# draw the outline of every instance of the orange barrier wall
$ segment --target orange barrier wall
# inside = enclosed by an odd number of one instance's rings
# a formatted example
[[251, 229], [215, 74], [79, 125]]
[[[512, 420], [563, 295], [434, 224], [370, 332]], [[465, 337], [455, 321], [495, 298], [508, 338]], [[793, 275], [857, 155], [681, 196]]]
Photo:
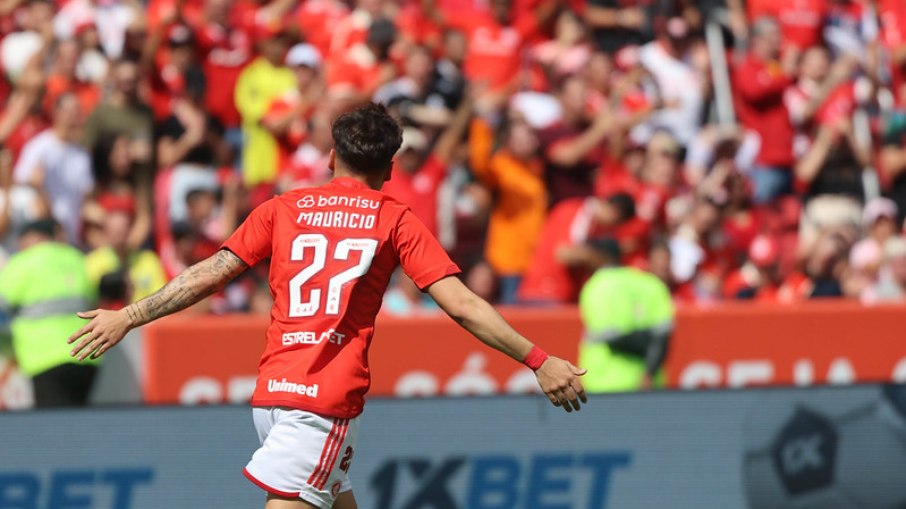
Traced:
[[[740, 304], [680, 310], [667, 366], [671, 386], [680, 388], [729, 387], [775, 384], [853, 383], [867, 381], [906, 380], [906, 307], [864, 307], [855, 303], [825, 302], [786, 307]], [[444, 315], [406, 319], [380, 318], [369, 358], [373, 376], [372, 395], [480, 394], [502, 392], [526, 392], [535, 388], [531, 371], [480, 344]], [[196, 403], [247, 400], [253, 389], [257, 362], [263, 347], [267, 318], [238, 315], [214, 317], [175, 317], [147, 327], [144, 335], [145, 362], [144, 398], [151, 403]], [[509, 321], [553, 355], [575, 360], [581, 328], [575, 308], [555, 309], [512, 309], [502, 311]]]

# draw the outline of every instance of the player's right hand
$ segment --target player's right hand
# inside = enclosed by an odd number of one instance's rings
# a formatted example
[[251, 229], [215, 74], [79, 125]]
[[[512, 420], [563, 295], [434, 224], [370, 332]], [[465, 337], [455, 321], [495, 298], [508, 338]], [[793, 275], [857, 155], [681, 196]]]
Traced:
[[579, 379], [587, 370], [575, 366], [566, 360], [551, 356], [535, 371], [539, 385], [554, 406], [563, 407], [566, 412], [578, 411], [581, 407], [580, 403], [587, 403], [586, 393]]
[[130, 328], [128, 317], [123, 311], [96, 309], [91, 311], [76, 313], [81, 318], [91, 321], [69, 337], [67, 342], [71, 344], [81, 338], [69, 355], [82, 361], [89, 357], [96, 359], [111, 348], [121, 341]]

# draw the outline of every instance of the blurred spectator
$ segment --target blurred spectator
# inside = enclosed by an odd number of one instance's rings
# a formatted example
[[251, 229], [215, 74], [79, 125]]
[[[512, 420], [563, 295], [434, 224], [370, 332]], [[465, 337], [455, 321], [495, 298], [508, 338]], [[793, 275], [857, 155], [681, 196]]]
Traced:
[[532, 58], [541, 66], [545, 80], [544, 85], [555, 82], [565, 76], [582, 71], [588, 62], [593, 48], [587, 40], [587, 33], [582, 21], [573, 10], [564, 9], [557, 16], [553, 39], [536, 44], [531, 51]]
[[[150, 102], [156, 122], [164, 121], [172, 112], [173, 102], [204, 87], [192, 82], [204, 82], [204, 76], [198, 65], [195, 48], [195, 36], [190, 27], [180, 23], [164, 25], [150, 37], [145, 46], [142, 58], [142, 74], [150, 75]], [[166, 42], [166, 52], [159, 51]]]
[[29, 222], [20, 232], [19, 241], [20, 250], [0, 272], [0, 305], [12, 318], [11, 328], [14, 353], [17, 365], [24, 374], [32, 379], [36, 408], [86, 405], [97, 371], [97, 361], [89, 359], [79, 363], [69, 356], [70, 346], [63, 340], [85, 323], [75, 313], [91, 308], [94, 295], [87, 278], [84, 257], [80, 251], [62, 241], [58, 225], [50, 218]]
[[546, 164], [546, 178], [552, 208], [565, 199], [589, 196], [593, 191], [593, 182], [594, 174], [606, 155], [606, 140], [617, 128], [614, 117], [609, 108], [603, 107], [593, 118], [588, 118], [586, 103], [589, 88], [586, 81], [581, 75], [573, 75], [564, 79], [557, 92], [557, 98], [560, 104], [561, 116], [559, 120], [542, 130], [539, 135]]
[[104, 216], [109, 208], [123, 208], [131, 211], [134, 216], [127, 243], [132, 249], [146, 243], [151, 229], [151, 185], [149, 172], [134, 157], [128, 136], [120, 135], [111, 138], [104, 138], [96, 145], [92, 158], [95, 181], [95, 187], [87, 198], [83, 208], [83, 234], [87, 249], [94, 249], [103, 246], [107, 241], [103, 231]]
[[[233, 98], [237, 81], [245, 65], [252, 60], [254, 53], [252, 37], [242, 20], [239, 6], [231, 0], [205, 0], [203, 10], [202, 23], [196, 28], [197, 49], [207, 83], [216, 84], [216, 86], [209, 86], [205, 95], [205, 109], [229, 131], [237, 132], [240, 125], [240, 116]], [[306, 1], [305, 6], [320, 2]]]
[[419, 128], [410, 126], [403, 129], [403, 141], [395, 159], [391, 179], [383, 186], [383, 192], [409, 205], [414, 213], [434, 235], [438, 236], [440, 229], [438, 214], [438, 190], [445, 179], [449, 168], [453, 161], [454, 151], [467, 128], [472, 104], [466, 100], [459, 108], [451, 122], [441, 134], [432, 147], [425, 133]]
[[795, 171], [797, 180], [805, 189], [803, 216], [800, 223], [800, 244], [806, 251], [825, 228], [846, 228], [858, 231], [860, 226], [864, 196], [862, 172], [870, 157], [861, 151], [857, 142], [851, 122], [844, 117], [832, 125], [824, 124], [818, 128], [818, 133], [809, 151], [797, 162]]
[[139, 23], [144, 21], [141, 3], [124, 0], [111, 0], [104, 2], [97, 2], [90, 0], [71, 0], [63, 5], [56, 15], [53, 21], [54, 32], [60, 40], [66, 40], [77, 35], [80, 28], [89, 25], [96, 27], [104, 53], [109, 59], [116, 60], [122, 56], [126, 38], [127, 28], [134, 23]]
[[296, 77], [294, 71], [284, 65], [284, 57], [290, 45], [290, 36], [283, 25], [259, 27], [257, 36], [259, 56], [246, 66], [239, 76], [235, 87], [235, 104], [242, 118], [242, 124], [244, 144], [242, 150], [242, 164], [244, 180], [248, 186], [273, 183], [277, 176], [279, 155], [277, 142], [273, 135], [261, 125], [261, 120], [274, 99], [296, 87]]
[[444, 104], [450, 111], [457, 108], [465, 93], [466, 81], [463, 68], [467, 47], [466, 35], [457, 30], [447, 30], [444, 36], [441, 56], [436, 62], [431, 89], [443, 98]]
[[499, 300], [506, 304], [514, 304], [523, 273], [528, 269], [546, 215], [548, 200], [543, 175], [543, 161], [540, 156], [540, 144], [534, 131], [522, 118], [511, 118], [505, 128], [499, 148], [494, 151], [494, 134], [490, 125], [483, 119], [473, 119], [470, 131], [470, 165], [477, 178], [495, 194], [495, 200], [490, 217], [484, 256], [499, 279]]
[[47, 32], [52, 25], [54, 10], [54, 4], [48, 0], [30, 0], [17, 13], [16, 19], [19, 30], [5, 35], [0, 43], [0, 63], [7, 77], [11, 82], [15, 82], [25, 70], [30, 61], [44, 49], [47, 43], [48, 39], [52, 40], [52, 36], [48, 37]]
[[889, 199], [881, 198], [876, 198], [866, 204], [862, 213], [862, 226], [867, 236], [853, 245], [853, 251], [858, 251], [861, 245], [874, 244], [872, 251], [881, 252], [889, 239], [898, 234], [898, 209], [896, 204]]
[[611, 54], [615, 53], [622, 48], [629, 45], [639, 45], [649, 42], [653, 37], [653, 27], [655, 3], [649, 0], [591, 0], [586, 8], [585, 19], [589, 26], [593, 28], [596, 41], [600, 49]]
[[54, 218], [62, 224], [66, 240], [75, 245], [81, 245], [81, 214], [83, 202], [87, 194], [92, 190], [95, 183], [92, 172], [90, 156], [78, 142], [78, 138], [82, 131], [82, 119], [77, 98], [71, 94], [64, 94], [59, 97], [54, 108], [52, 127], [35, 136], [25, 145], [14, 169], [14, 180], [18, 183], [27, 183], [45, 194]]
[[[74, 36], [73, 40], [78, 43], [80, 50], [80, 56], [77, 68], [78, 74], [84, 79], [100, 85], [107, 79], [111, 63], [101, 46], [101, 42], [96, 25], [92, 23], [86, 23], [79, 26]], [[125, 60], [138, 60], [133, 54]]]
[[658, 89], [664, 107], [657, 110], [647, 122], [653, 129], [664, 129], [670, 132], [682, 146], [688, 145], [695, 135], [704, 111], [704, 100], [709, 82], [706, 65], [698, 67], [694, 58], [704, 50], [703, 46], [692, 44], [690, 29], [686, 21], [680, 17], [672, 17], [665, 22], [663, 29], [658, 31], [658, 38], [639, 49], [639, 61], [653, 77]]
[[558, 0], [543, 0], [520, 12], [515, 10], [511, 0], [491, 0], [489, 8], [477, 10], [447, 11], [443, 15], [435, 14], [441, 21], [443, 25], [460, 30], [466, 35], [468, 41], [464, 64], [465, 77], [476, 85], [493, 93], [506, 96], [515, 92], [522, 78], [521, 71], [522, 57], [530, 42], [538, 36], [541, 29], [557, 14]]
[[898, 223], [902, 224], [906, 217], [906, 112], [901, 108], [890, 115], [883, 125], [882, 143], [879, 152], [879, 164], [886, 177], [890, 181], [888, 195], [896, 204], [898, 208]]
[[828, 101], [845, 81], [852, 75], [857, 63], [853, 58], [842, 58], [830, 63], [829, 54], [825, 47], [815, 46], [805, 50], [801, 58], [795, 83], [784, 91], [784, 102], [789, 113], [792, 124], [796, 132], [793, 147], [795, 157], [802, 157], [808, 150], [813, 137], [816, 124], [827, 117]]
[[[307, 0], [300, 5], [297, 11], [297, 20], [305, 41], [315, 47], [321, 55], [329, 55], [331, 50], [331, 39], [339, 25], [348, 18], [350, 10], [346, 3], [341, 0]], [[219, 2], [225, 2], [225, 0], [215, 0]]]
[[199, 188], [216, 190], [220, 184], [216, 170], [220, 167], [227, 165], [230, 158], [223, 155], [229, 151], [223, 138], [224, 130], [217, 120], [208, 114], [203, 108], [205, 87], [202, 76], [195, 74], [197, 79], [188, 81], [186, 94], [175, 101], [172, 115], [160, 126], [157, 159], [162, 168], [172, 169], [169, 179], [170, 183], [169, 200], [170, 222], [183, 221], [187, 219], [185, 207], [186, 196], [191, 190]]
[[[43, 92], [43, 75], [41, 71], [33, 68], [23, 74], [16, 83], [15, 88], [4, 105], [0, 119], [0, 140], [3, 140], [4, 146], [10, 150], [15, 161], [17, 160], [25, 144], [48, 127], [48, 119], [43, 109], [41, 99]], [[5, 80], [0, 80], [0, 84], [5, 83]]]
[[847, 255], [851, 242], [851, 234], [845, 230], [838, 231], [826, 230], [816, 241], [807, 256], [805, 264], [805, 274], [807, 278], [804, 294], [813, 299], [818, 298], [839, 297], [843, 295], [842, 281], [847, 265]]
[[827, 7], [827, 16], [824, 22], [823, 35], [825, 41], [834, 56], [847, 56], [851, 58], [863, 58], [869, 54], [869, 47], [874, 45], [877, 40], [879, 31], [879, 22], [876, 11], [872, 3], [861, 0], [829, 0]]
[[[750, 20], [756, 20], [766, 17], [770, 17], [779, 21], [780, 34], [784, 47], [794, 52], [821, 44], [825, 19], [830, 2], [826, 0], [798, 0], [794, 1], [778, 0], [746, 0]], [[752, 36], [757, 37], [757, 33]]]
[[[296, 88], [288, 91], [273, 100], [261, 121], [261, 125], [275, 137], [278, 143], [279, 157], [278, 169], [282, 179], [284, 173], [292, 173], [291, 182], [307, 182], [313, 185], [321, 185], [329, 176], [326, 164], [319, 168], [312, 166], [307, 167], [309, 175], [302, 174], [301, 169], [293, 162], [294, 154], [309, 136], [309, 124], [324, 93], [325, 87], [322, 72], [322, 58], [320, 52], [311, 44], [297, 44], [290, 49], [286, 56], [285, 64], [293, 70], [296, 76]], [[311, 162], [322, 162], [317, 158], [313, 158]]]
[[105, 246], [96, 249], [88, 253], [85, 260], [89, 282], [95, 289], [100, 289], [103, 278], [111, 274], [123, 273], [127, 291], [121, 304], [126, 305], [148, 296], [163, 286], [167, 280], [159, 258], [154, 252], [146, 249], [135, 249], [129, 245], [129, 236], [132, 229], [133, 211], [125, 208], [108, 210], [103, 220], [103, 231], [107, 242]]
[[280, 193], [303, 187], [318, 186], [330, 178], [330, 173], [328, 165], [330, 151], [333, 147], [333, 141], [330, 131], [331, 114], [327, 108], [319, 108], [314, 111], [309, 119], [304, 140], [288, 157], [287, 166], [281, 168], [281, 174], [278, 180], [276, 192]]
[[396, 64], [391, 60], [391, 49], [397, 40], [398, 32], [392, 21], [385, 18], [380, 18], [371, 22], [364, 42], [353, 46], [333, 59], [327, 75], [328, 98], [337, 103], [337, 109], [341, 110], [371, 100], [378, 89], [395, 78], [397, 74]]
[[906, 239], [899, 237], [888, 239], [884, 246], [883, 257], [884, 261], [879, 272], [878, 280], [872, 289], [872, 297], [874, 301], [906, 301]]
[[529, 304], [560, 304], [576, 302], [582, 285], [596, 266], [594, 253], [586, 245], [587, 241], [607, 236], [619, 236], [619, 226], [635, 216], [635, 204], [628, 194], [616, 194], [606, 198], [590, 197], [565, 200], [551, 210], [542, 230], [531, 262], [523, 277], [518, 293], [519, 301]]
[[100, 100], [100, 87], [82, 73], [77, 72], [81, 49], [79, 43], [73, 40], [58, 43], [55, 53], [53, 65], [48, 75], [43, 105], [46, 112], [51, 112], [58, 98], [65, 93], [73, 93], [79, 100], [81, 116], [88, 116]]
[[798, 53], [794, 48], [783, 53], [783, 63], [778, 62], [782, 40], [779, 26], [773, 18], [760, 18], [753, 24], [749, 52], [744, 60], [736, 68], [733, 74], [736, 107], [740, 122], [746, 127], [757, 133], [760, 139], [760, 149], [750, 176], [753, 184], [753, 198], [756, 204], [766, 203], [792, 191], [793, 141], [793, 130], [783, 98], [784, 92], [791, 82]]
[[151, 108], [139, 98], [139, 66], [133, 62], [124, 60], [115, 62], [110, 69], [110, 92], [94, 110], [85, 123], [82, 142], [89, 151], [93, 151], [100, 139], [123, 134], [128, 136], [135, 159], [143, 163], [151, 162], [153, 146], [153, 126], [154, 118]]
[[404, 120], [424, 126], [437, 127], [443, 127], [450, 122], [451, 111], [447, 109], [445, 99], [439, 92], [433, 89], [434, 63], [430, 50], [426, 47], [415, 46], [410, 48], [410, 52], [405, 61], [403, 75], [384, 85], [375, 92], [374, 101], [393, 106], [400, 114]]
[[895, 97], [901, 106], [906, 100], [906, 4], [898, 0], [880, 0], [874, 4], [877, 9], [880, 26], [879, 42], [888, 56], [889, 60], [887, 68], [880, 71], [888, 75]]
[[355, 0], [352, 11], [340, 18], [330, 30], [330, 49], [325, 55], [331, 60], [344, 57], [365, 45], [371, 45], [375, 41], [368, 41], [377, 33], [383, 31], [385, 27], [374, 29], [372, 25], [378, 20], [382, 20], [379, 25], [389, 20], [389, 15], [394, 7], [394, 3], [383, 0]]
[[629, 391], [663, 386], [666, 381], [662, 366], [668, 352], [670, 339], [673, 332], [675, 311], [670, 292], [666, 284], [654, 274], [620, 265], [621, 255], [618, 243], [612, 239], [603, 239], [590, 244], [598, 258], [599, 267], [581, 289], [579, 305], [584, 331], [578, 357], [581, 366], [588, 366], [589, 372], [583, 383], [589, 392]]
[[13, 183], [13, 158], [11, 152], [7, 149], [0, 149], [0, 268], [4, 264], [8, 256], [16, 251], [18, 242], [18, 233], [27, 224], [50, 214], [50, 204], [46, 202], [44, 193], [29, 184]]
[[766, 235], [760, 235], [751, 242], [748, 252], [747, 261], [743, 266], [729, 275], [723, 283], [723, 293], [727, 298], [736, 299], [751, 299], [761, 302], [789, 302], [793, 300], [793, 295], [788, 288], [784, 288], [782, 275], [780, 271], [780, 246], [776, 239]]
[[687, 291], [692, 292], [696, 300], [708, 301], [718, 299], [720, 295], [719, 282], [729, 263], [726, 250], [726, 240], [721, 230], [722, 218], [722, 204], [717, 196], [700, 195], [693, 198], [691, 205], [674, 203], [674, 207], [689, 207], [688, 211], [673, 211], [672, 215], [677, 217], [678, 221], [669, 240], [669, 246], [671, 258], [671, 271], [674, 278], [680, 285], [688, 285]]
[[865, 304], [870, 304], [879, 300], [876, 292], [879, 281], [881, 268], [884, 258], [883, 248], [873, 241], [867, 242], [861, 241], [851, 248], [849, 255], [849, 265], [842, 282], [843, 291], [845, 296], [858, 299]]

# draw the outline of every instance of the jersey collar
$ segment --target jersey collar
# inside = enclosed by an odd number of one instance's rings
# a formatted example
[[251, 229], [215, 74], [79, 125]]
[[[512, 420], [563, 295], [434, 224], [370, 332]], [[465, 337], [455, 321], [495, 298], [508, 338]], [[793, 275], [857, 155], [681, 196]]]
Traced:
[[368, 185], [360, 181], [350, 177], [340, 176], [342, 177], [336, 177], [331, 180], [330, 185], [335, 186], [342, 187], [352, 189], [370, 189]]

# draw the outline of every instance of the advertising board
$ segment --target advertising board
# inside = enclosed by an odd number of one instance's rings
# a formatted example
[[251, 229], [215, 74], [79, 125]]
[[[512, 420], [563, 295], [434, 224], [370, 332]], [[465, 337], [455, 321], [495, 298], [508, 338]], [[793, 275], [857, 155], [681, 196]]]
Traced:
[[[359, 504], [364, 509], [684, 509], [720, 508], [725, 509], [898, 509], [906, 504], [906, 389], [901, 385], [731, 391], [673, 392], [594, 396], [582, 412], [569, 414], [550, 406], [544, 397], [516, 396], [477, 398], [377, 399], [367, 404], [350, 473]], [[8, 412], [0, 417], [0, 509], [147, 509], [195, 507], [244, 508], [264, 506], [262, 492], [242, 477], [241, 470], [258, 445], [246, 406], [207, 406]]]

